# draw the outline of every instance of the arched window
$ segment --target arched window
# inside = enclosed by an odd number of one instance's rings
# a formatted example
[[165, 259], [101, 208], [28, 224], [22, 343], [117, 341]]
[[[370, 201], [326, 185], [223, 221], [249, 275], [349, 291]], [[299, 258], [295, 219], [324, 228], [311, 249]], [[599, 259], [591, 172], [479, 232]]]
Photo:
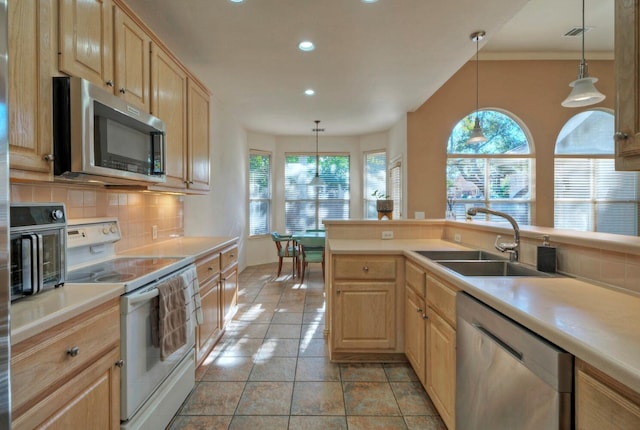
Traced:
[[[451, 213], [458, 219], [464, 219], [466, 210], [472, 206], [483, 206], [510, 214], [521, 224], [531, 224], [531, 220], [533, 156], [528, 136], [518, 119], [505, 112], [494, 110], [480, 110], [479, 115], [482, 128], [487, 141], [479, 144], [467, 144], [475, 119], [475, 113], [470, 114], [457, 123], [449, 138], [446, 176], [447, 180], [447, 216]], [[499, 217], [493, 217], [491, 221], [506, 221]]]
[[614, 114], [609, 110], [589, 110], [577, 114], [568, 120], [557, 137], [555, 149], [555, 164], [554, 227], [584, 231], [595, 231], [631, 235], [638, 235], [638, 173], [615, 171], [614, 162]]

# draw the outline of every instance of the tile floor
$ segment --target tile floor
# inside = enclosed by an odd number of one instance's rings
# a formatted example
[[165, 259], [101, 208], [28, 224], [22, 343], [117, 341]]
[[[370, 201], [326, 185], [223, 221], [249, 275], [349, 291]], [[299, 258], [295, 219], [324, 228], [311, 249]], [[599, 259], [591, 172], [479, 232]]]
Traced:
[[310, 274], [302, 285], [284, 273], [276, 280], [277, 264], [247, 267], [239, 276], [239, 311], [221, 340], [196, 373], [196, 386], [169, 426], [170, 430], [221, 429], [280, 430], [347, 429], [352, 430], [397, 429], [446, 430], [444, 425], [409, 364], [335, 364], [328, 360], [327, 342], [323, 335], [324, 323], [324, 307], [323, 286], [319, 265], [311, 265]]

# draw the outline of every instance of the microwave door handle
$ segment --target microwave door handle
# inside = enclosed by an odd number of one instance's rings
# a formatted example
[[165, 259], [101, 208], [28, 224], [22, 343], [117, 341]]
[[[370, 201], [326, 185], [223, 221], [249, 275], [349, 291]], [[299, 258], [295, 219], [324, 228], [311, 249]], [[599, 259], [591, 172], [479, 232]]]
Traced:
[[36, 269], [38, 274], [37, 281], [37, 292], [42, 291], [44, 286], [44, 249], [43, 238], [42, 234], [35, 234], [36, 238], [37, 248], [37, 265]]
[[156, 172], [156, 170], [152, 173], [161, 175], [166, 173], [165, 168], [166, 161], [165, 158], [165, 135], [164, 132], [154, 133], [152, 141], [154, 146], [153, 151], [155, 157], [156, 151], [155, 145], [159, 145], [159, 153], [158, 153], [160, 165], [160, 170]]

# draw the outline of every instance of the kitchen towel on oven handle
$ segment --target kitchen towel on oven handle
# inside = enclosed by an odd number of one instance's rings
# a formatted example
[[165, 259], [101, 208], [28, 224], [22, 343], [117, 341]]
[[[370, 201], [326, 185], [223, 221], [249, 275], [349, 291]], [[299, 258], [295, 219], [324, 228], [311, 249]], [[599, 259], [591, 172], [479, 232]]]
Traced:
[[180, 277], [173, 277], [161, 283], [157, 286], [159, 296], [153, 299], [151, 310], [151, 329], [152, 345], [160, 347], [160, 359], [163, 361], [182, 346], [186, 344], [187, 338], [187, 318], [186, 303], [184, 291], [184, 280]]
[[191, 266], [183, 271], [180, 275], [185, 285], [185, 297], [187, 304], [187, 308], [189, 308], [189, 304], [192, 303], [196, 319], [196, 325], [201, 325], [203, 321], [203, 314], [201, 306], [201, 298], [199, 290], [199, 283], [195, 266]]

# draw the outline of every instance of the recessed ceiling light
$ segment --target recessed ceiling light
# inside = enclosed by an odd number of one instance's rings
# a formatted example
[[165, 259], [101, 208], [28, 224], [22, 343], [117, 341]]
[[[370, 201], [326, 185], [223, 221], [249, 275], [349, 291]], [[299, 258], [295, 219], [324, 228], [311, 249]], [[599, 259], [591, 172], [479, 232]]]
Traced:
[[315, 45], [310, 41], [307, 40], [300, 42], [298, 46], [299, 49], [306, 52], [311, 51], [312, 51], [315, 49]]
[[305, 95], [310, 96], [315, 95], [315, 90], [314, 90], [310, 88], [304, 91]]
[[241, 3], [245, 0], [229, 0], [230, 2], [235, 3]]
[[378, 1], [379, 0], [360, 0], [364, 3], [374, 3]]

